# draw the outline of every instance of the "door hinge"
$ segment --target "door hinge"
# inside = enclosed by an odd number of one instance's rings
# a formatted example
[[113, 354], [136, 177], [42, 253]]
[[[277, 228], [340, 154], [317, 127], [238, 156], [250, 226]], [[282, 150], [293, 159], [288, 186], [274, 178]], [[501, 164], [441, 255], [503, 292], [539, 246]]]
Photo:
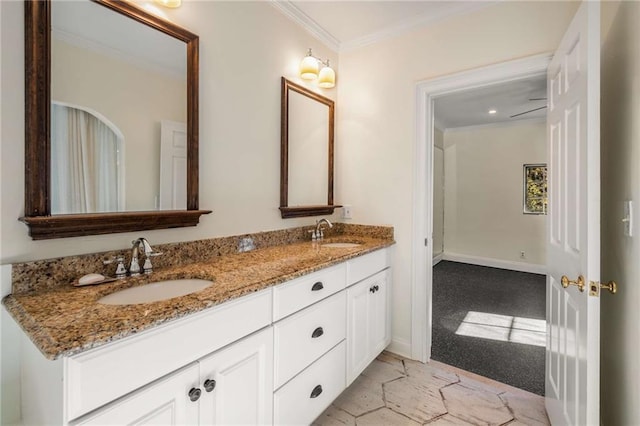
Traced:
[[428, 238], [426, 238], [425, 237], [424, 242], [425, 247], [428, 247]]

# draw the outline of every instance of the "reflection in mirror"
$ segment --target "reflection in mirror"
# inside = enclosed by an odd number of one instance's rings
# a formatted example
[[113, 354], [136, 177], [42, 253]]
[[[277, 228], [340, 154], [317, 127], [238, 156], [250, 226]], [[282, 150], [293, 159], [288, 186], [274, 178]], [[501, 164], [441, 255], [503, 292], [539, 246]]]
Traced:
[[51, 207], [52, 213], [57, 214], [121, 211], [124, 206], [124, 199], [122, 158], [124, 137], [119, 129], [98, 114], [52, 101], [51, 110], [51, 186], [52, 196]]
[[333, 205], [333, 160], [334, 122], [334, 104], [332, 100], [287, 80], [282, 77], [281, 108], [281, 191], [280, 208], [282, 217], [287, 218], [331, 214], [337, 206]]
[[329, 106], [314, 100], [293, 90], [289, 94], [289, 139], [289, 167], [288, 206], [320, 205], [325, 202], [328, 191], [328, 148], [327, 144], [329, 128]]
[[[24, 215], [18, 219], [28, 226], [30, 236], [35, 240], [193, 226], [199, 223], [200, 216], [212, 211], [199, 209], [199, 119], [199, 39], [196, 34], [147, 12], [128, 0], [80, 0], [69, 2], [54, 0], [24, 0], [25, 82], [25, 200]], [[69, 205], [57, 194], [66, 179], [52, 176], [51, 171], [60, 176], [65, 163], [75, 162], [66, 154], [73, 141], [67, 136], [61, 143], [51, 140], [51, 132], [69, 134], [69, 116], [83, 115], [79, 110], [99, 119], [117, 135], [116, 171], [109, 167], [107, 176], [95, 177], [112, 182], [101, 187], [117, 187], [117, 195], [110, 188], [106, 193], [110, 201], [81, 207]], [[162, 131], [162, 122], [180, 123], [182, 132], [168, 136], [181, 150], [180, 155], [167, 154], [171, 166], [160, 166]], [[168, 183], [171, 202], [157, 210], [163, 190], [160, 170], [172, 168], [170, 175], [179, 179]], [[113, 162], [113, 147], [109, 147], [110, 159], [85, 161], [87, 173], [96, 173], [96, 163]], [[50, 214], [54, 212], [99, 210], [93, 213]], [[87, 150], [101, 148], [98, 144], [91, 145], [86, 137]], [[161, 81], [175, 80], [175, 84], [157, 84]], [[52, 165], [51, 156], [61, 164]], [[154, 81], [156, 86], [147, 86], [148, 81]], [[84, 121], [92, 120], [84, 113]], [[133, 52], [130, 47], [143, 48]], [[160, 110], [152, 116], [150, 111]], [[117, 180], [113, 185], [113, 173]], [[109, 29], [109, 36], [103, 31]]]
[[[91, 1], [56, 1], [51, 6], [51, 160], [51, 213], [58, 214], [127, 211], [173, 210], [186, 208], [186, 145], [187, 93], [187, 48], [184, 42]], [[171, 139], [173, 135], [163, 135], [162, 122], [175, 122], [182, 130], [182, 152], [176, 157], [170, 149], [161, 149], [162, 139]], [[120, 138], [116, 143], [118, 148], [105, 146], [106, 129], [112, 129]], [[161, 170], [161, 162], [170, 170]]]

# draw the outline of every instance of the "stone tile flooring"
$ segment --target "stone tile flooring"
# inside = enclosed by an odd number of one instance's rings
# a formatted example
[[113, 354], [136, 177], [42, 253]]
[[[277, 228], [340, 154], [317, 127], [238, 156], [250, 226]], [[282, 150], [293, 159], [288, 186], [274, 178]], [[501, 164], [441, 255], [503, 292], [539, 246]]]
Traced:
[[401, 358], [384, 351], [334, 402], [330, 407], [315, 420], [314, 425], [433, 425], [437, 426], [456, 425], [492, 425], [531, 426], [550, 425], [544, 406], [544, 398], [539, 396], [435, 361], [425, 364]]

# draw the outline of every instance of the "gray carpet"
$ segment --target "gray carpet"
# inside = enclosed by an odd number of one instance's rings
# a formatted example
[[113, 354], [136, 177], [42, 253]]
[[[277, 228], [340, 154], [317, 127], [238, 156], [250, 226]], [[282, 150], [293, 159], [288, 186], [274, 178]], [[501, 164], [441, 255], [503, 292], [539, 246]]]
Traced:
[[[545, 319], [545, 276], [447, 261], [442, 261], [433, 268], [433, 326], [432, 359], [544, 396], [545, 368], [545, 347], [478, 337], [482, 332], [468, 336], [455, 334], [469, 312], [489, 313], [512, 317]], [[486, 328], [499, 332], [513, 332], [509, 328], [501, 329], [499, 324], [498, 328]]]

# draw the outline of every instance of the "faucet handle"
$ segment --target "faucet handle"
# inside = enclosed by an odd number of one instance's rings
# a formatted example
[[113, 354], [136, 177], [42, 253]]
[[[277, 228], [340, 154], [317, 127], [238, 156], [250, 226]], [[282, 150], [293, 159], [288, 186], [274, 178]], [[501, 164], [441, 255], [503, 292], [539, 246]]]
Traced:
[[126, 267], [125, 269], [124, 263], [125, 259], [124, 256], [111, 256], [113, 257], [103, 260], [103, 264], [106, 265], [111, 264], [115, 262], [117, 262], [117, 268], [116, 266], [115, 276], [118, 278], [122, 278], [126, 276], [127, 272]]
[[151, 274], [153, 270], [153, 266], [150, 258], [153, 257], [159, 256], [163, 254], [162, 252], [149, 252], [151, 253], [147, 253], [145, 257], [145, 261], [143, 265], [143, 272], [146, 274]]

